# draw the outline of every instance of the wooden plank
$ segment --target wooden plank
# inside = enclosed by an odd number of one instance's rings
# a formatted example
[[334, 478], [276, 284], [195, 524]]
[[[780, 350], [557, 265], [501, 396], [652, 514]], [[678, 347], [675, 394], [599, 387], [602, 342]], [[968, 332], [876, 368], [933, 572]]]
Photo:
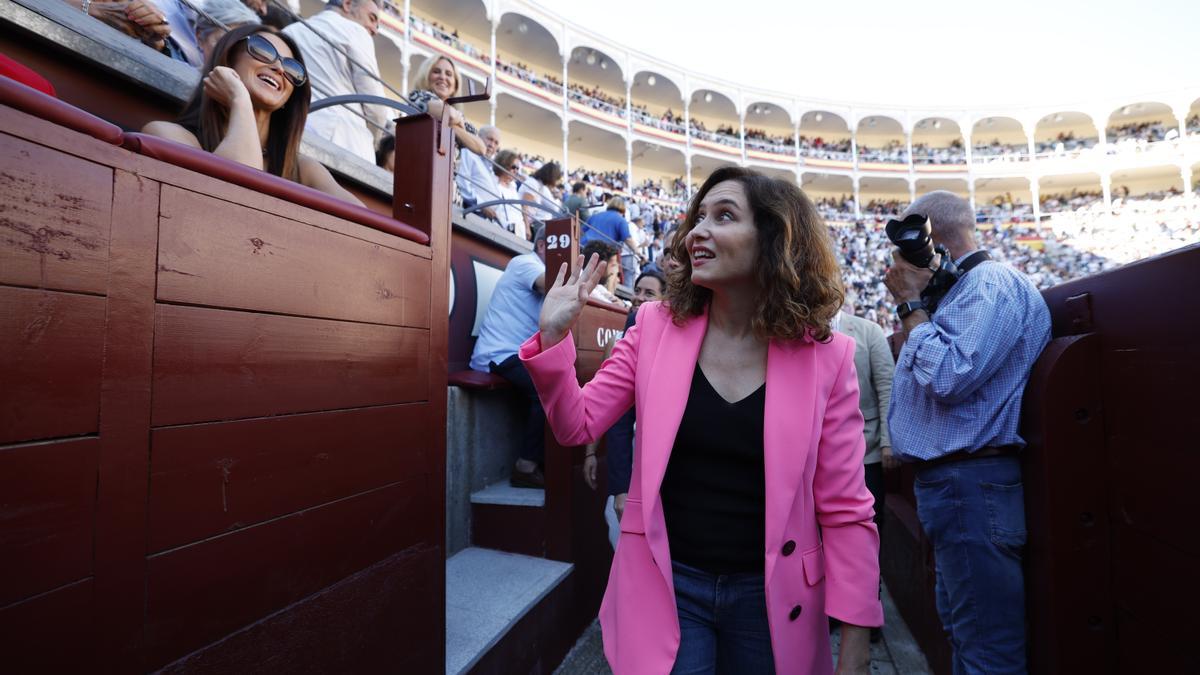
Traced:
[[159, 300], [413, 327], [429, 327], [430, 264], [427, 259], [203, 195], [168, 186], [163, 189], [160, 229], [158, 296]]
[[445, 669], [440, 645], [444, 644], [444, 588], [429, 582], [446, 563], [440, 549], [422, 545], [396, 554], [379, 563], [254, 624], [164, 667], [161, 674], [212, 673], [286, 673], [293, 675], [336, 673], [436, 673]]
[[422, 476], [148, 558], [146, 633], [149, 668], [166, 664], [339, 581], [421, 541], [429, 531], [419, 516], [426, 501], [437, 498], [428, 482]]
[[152, 433], [149, 533], [149, 551], [158, 552], [396, 482], [429, 470], [428, 454], [435, 435], [428, 404], [411, 404], [158, 429]]
[[98, 438], [86, 438], [18, 446], [0, 449], [0, 607], [92, 575], [93, 521], [96, 494]]
[[402, 403], [428, 400], [429, 334], [426, 330], [159, 304], [156, 315], [153, 425], [158, 426]]
[[41, 288], [103, 294], [106, 288], [110, 226], [112, 218], [113, 171], [109, 168], [8, 135], [0, 134], [0, 283]]
[[0, 384], [0, 443], [5, 444], [40, 439], [96, 433], [99, 426], [101, 376], [104, 353], [103, 335], [106, 303], [104, 297], [0, 286]]
[[584, 309], [579, 318], [575, 329], [577, 351], [598, 351], [603, 352], [606, 345], [620, 335], [624, 328], [627, 314], [597, 307], [588, 304]]
[[43, 673], [85, 673], [98, 671], [95, 656], [95, 636], [92, 630], [92, 618], [94, 614], [94, 582], [89, 577], [16, 604], [0, 608], [0, 648], [3, 654], [3, 672], [27, 675]]
[[95, 571], [99, 660], [110, 671], [141, 670], [145, 587], [146, 516], [149, 464], [149, 426], [154, 317], [154, 295], [159, 184], [127, 172], [117, 170], [114, 182], [114, 224], [110, 253], [112, 264], [109, 280], [103, 380], [101, 400], [100, 449], [96, 526]]

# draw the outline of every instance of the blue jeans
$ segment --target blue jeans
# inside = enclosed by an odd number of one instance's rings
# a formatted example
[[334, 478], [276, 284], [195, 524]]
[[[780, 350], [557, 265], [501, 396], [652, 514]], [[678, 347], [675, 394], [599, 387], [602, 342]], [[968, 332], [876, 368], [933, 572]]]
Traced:
[[673, 578], [681, 632], [681, 643], [671, 675], [710, 675], [714, 674], [747, 675], [771, 674], [775, 672], [765, 599], [765, 581], [762, 573], [716, 575], [673, 561]]
[[1022, 561], [1026, 539], [1023, 490], [1019, 460], [1017, 456], [1000, 456], [921, 467], [916, 472], [915, 491], [919, 521], [933, 545], [936, 568], [936, 601], [939, 615], [953, 647], [953, 671], [955, 675], [982, 673], [993, 675], [1026, 673], [1025, 600]]

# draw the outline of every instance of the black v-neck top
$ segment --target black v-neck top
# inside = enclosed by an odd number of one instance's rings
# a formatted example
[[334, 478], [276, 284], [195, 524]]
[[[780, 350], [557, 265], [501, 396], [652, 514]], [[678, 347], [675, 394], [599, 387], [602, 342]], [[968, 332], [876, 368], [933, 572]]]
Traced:
[[686, 406], [660, 490], [672, 559], [713, 574], [763, 572], [765, 544], [765, 491], [764, 444], [765, 384], [742, 400], [732, 403], [726, 401], [713, 387], [697, 364]]

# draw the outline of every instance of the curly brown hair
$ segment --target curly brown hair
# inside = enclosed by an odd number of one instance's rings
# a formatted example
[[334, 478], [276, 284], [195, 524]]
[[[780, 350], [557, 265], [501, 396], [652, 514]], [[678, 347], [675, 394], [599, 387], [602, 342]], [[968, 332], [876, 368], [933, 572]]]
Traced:
[[685, 219], [673, 241], [671, 253], [679, 263], [668, 276], [667, 304], [677, 326], [701, 314], [712, 298], [711, 290], [691, 283], [692, 268], [685, 241], [687, 234], [695, 227], [700, 204], [709, 191], [719, 183], [732, 180], [741, 184], [747, 196], [757, 230], [757, 282], [762, 294], [752, 324], [755, 334], [762, 339], [799, 339], [807, 332], [818, 341], [828, 340], [831, 334], [831, 323], [843, 303], [844, 291], [839, 268], [828, 229], [810, 199], [793, 183], [740, 167], [727, 166], [712, 173], [692, 199]]

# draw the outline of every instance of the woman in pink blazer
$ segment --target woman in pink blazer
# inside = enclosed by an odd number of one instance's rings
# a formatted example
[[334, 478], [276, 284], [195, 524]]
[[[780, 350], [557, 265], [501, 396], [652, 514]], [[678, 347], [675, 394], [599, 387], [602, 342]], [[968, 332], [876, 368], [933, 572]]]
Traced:
[[559, 443], [572, 446], [592, 442], [632, 405], [637, 411], [633, 473], [618, 544], [600, 614], [606, 656], [616, 674], [719, 673], [832, 674], [828, 616], [844, 623], [838, 673], [869, 673], [869, 628], [883, 624], [878, 596], [878, 535], [863, 472], [864, 441], [851, 339], [831, 332], [829, 324], [843, 301], [840, 274], [825, 227], [809, 199], [793, 184], [730, 166], [713, 173], [693, 200], [672, 252], [681, 265], [669, 275], [668, 303], [644, 303], [633, 326], [591, 382], [580, 388], [574, 372], [575, 351], [567, 334], [604, 270], [595, 257], [567, 280], [563, 268], [543, 304], [539, 331], [520, 350]]

